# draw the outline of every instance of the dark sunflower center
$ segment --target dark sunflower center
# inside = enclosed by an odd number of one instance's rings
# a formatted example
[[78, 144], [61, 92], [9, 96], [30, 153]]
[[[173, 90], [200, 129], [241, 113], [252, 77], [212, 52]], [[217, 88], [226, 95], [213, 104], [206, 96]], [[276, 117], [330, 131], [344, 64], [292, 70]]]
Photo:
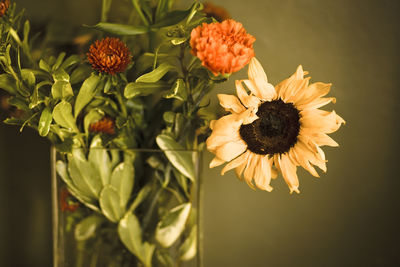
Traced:
[[292, 103], [285, 103], [281, 99], [262, 103], [256, 113], [259, 118], [250, 124], [242, 125], [240, 129], [240, 134], [242, 138], [247, 144], [249, 150], [255, 153], [264, 155], [268, 154], [283, 153], [287, 152], [290, 148], [294, 146], [297, 141], [297, 137], [300, 129], [300, 116], [299, 112]]

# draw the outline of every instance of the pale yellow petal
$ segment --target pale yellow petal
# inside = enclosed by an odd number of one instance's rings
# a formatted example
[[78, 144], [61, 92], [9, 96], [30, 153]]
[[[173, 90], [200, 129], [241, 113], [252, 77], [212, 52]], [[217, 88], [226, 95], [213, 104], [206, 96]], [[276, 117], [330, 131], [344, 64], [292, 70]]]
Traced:
[[331, 97], [327, 98], [318, 98], [308, 103], [300, 105], [296, 105], [297, 108], [301, 110], [310, 109], [317, 109], [326, 105], [330, 103], [330, 102], [335, 103], [337, 98]]
[[220, 102], [220, 104], [226, 111], [234, 113], [240, 113], [245, 111], [246, 110], [240, 102], [238, 98], [236, 96], [224, 94], [218, 94], [217, 96]]
[[223, 175], [228, 171], [232, 169], [234, 169], [242, 165], [247, 163], [246, 160], [248, 156], [248, 153], [245, 152], [225, 165], [221, 172], [221, 175]]
[[307, 136], [312, 139], [318, 146], [326, 146], [337, 147], [340, 145], [325, 133], [315, 133]]
[[307, 149], [303, 143], [299, 141], [296, 144], [291, 150], [294, 154], [296, 159], [300, 166], [301, 166], [305, 169], [311, 174], [316, 177], [319, 177], [319, 175], [313, 166], [311, 165], [309, 160], [315, 157], [312, 152]]
[[255, 170], [260, 158], [259, 155], [252, 153], [251, 153], [248, 158], [248, 162], [246, 168], [243, 173], [244, 179], [249, 186], [253, 189], [255, 189], [255, 187], [253, 183], [252, 182], [254, 176]]
[[215, 151], [215, 155], [219, 158], [226, 161], [230, 161], [238, 156], [244, 152], [247, 148], [247, 144], [242, 140], [237, 140], [239, 141], [230, 142], [222, 145], [218, 147]]
[[259, 162], [257, 167], [256, 165], [256, 168], [254, 178], [254, 182], [258, 189], [265, 190], [269, 192], [270, 192], [274, 189], [270, 186], [271, 176], [271, 162], [268, 158], [268, 156], [260, 156]]
[[282, 176], [283, 176], [285, 181], [288, 185], [291, 193], [295, 192], [297, 193], [301, 192], [298, 190], [299, 184], [299, 180], [298, 180], [296, 167], [291, 161], [288, 157], [286, 153], [285, 154], [281, 154], [278, 158], [279, 164], [282, 172]]
[[301, 85], [305, 72], [303, 70], [301, 64], [297, 69], [295, 73], [287, 79], [278, 84], [275, 88], [280, 98], [286, 102], [288, 101], [293, 92], [298, 90]]
[[248, 72], [248, 76], [250, 80], [244, 81], [246, 85], [252, 92], [255, 95], [259, 98], [265, 101], [269, 101], [272, 99], [276, 98], [276, 92], [274, 86], [268, 82], [267, 76], [262, 66], [258, 60], [254, 56], [250, 62]]
[[308, 86], [308, 88], [300, 93], [298, 97], [299, 98], [296, 102], [297, 105], [303, 105], [311, 102], [328, 94], [332, 85], [331, 83], [327, 83], [317, 82]]
[[248, 163], [248, 160], [251, 154], [252, 154], [248, 149], [246, 152], [242, 154], [243, 158], [242, 164], [235, 168], [235, 173], [238, 178], [238, 179], [242, 180], [242, 174]]
[[219, 157], [214, 157], [212, 161], [210, 162], [209, 167], [209, 168], [213, 168], [221, 165], [227, 161], [224, 161], [224, 160], [217, 158]]
[[331, 112], [326, 111], [317, 109], [313, 109], [309, 110], [302, 110], [300, 113], [301, 116], [300, 120], [301, 126], [305, 132], [310, 133], [331, 133], [337, 131], [340, 127], [345, 121], [333, 111]]
[[250, 95], [248, 94], [243, 86], [242, 82], [238, 80], [235, 81], [236, 87], [236, 91], [239, 98], [243, 105], [248, 108], [256, 108], [259, 106], [260, 100], [256, 96]]

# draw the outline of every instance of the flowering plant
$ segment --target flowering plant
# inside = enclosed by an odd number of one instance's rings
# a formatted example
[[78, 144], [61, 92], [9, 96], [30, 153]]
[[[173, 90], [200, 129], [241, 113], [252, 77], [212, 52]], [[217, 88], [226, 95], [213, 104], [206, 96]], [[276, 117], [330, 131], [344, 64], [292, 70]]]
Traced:
[[[109, 21], [112, 0], [102, 0], [101, 22], [89, 28], [89, 32], [83, 39], [90, 40], [86, 54], [68, 54], [64, 51], [51, 53], [38, 47], [38, 42], [31, 39], [30, 24], [9, 0], [0, 2], [0, 62], [1, 66], [0, 87], [9, 95], [8, 104], [18, 109], [4, 123], [34, 128], [40, 135], [49, 139], [59, 153], [55, 169], [64, 184], [60, 187], [59, 207], [66, 215], [66, 229], [72, 233], [80, 248], [113, 252], [112, 257], [102, 256], [104, 266], [123, 266], [127, 262], [135, 262], [136, 266], [175, 266], [173, 262], [188, 262], [196, 255], [197, 221], [192, 192], [197, 180], [195, 158], [205, 145], [215, 156], [209, 167], [225, 164], [222, 174], [231, 169], [251, 187], [271, 191], [270, 181], [281, 172], [291, 192], [299, 192], [296, 166], [302, 166], [314, 176], [319, 176], [312, 164], [326, 172], [325, 157], [320, 145], [338, 146], [327, 134], [336, 131], [344, 121], [334, 112], [323, 111], [318, 108], [336, 100], [331, 97], [325, 98], [331, 84], [311, 83], [301, 65], [292, 76], [275, 86], [270, 84], [262, 67], [255, 57], [253, 46], [255, 38], [246, 32], [242, 24], [232, 19], [227, 19], [220, 22], [204, 13], [213, 5], [204, 6], [196, 0], [187, 10], [173, 10], [173, 0], [144, 1], [132, 0], [129, 15], [120, 17], [118, 23]], [[208, 94], [216, 84], [226, 81], [232, 73], [241, 69], [249, 64], [248, 79], [236, 81], [237, 96], [218, 94], [220, 104], [229, 114], [217, 120], [206, 111]], [[161, 149], [164, 153], [150, 154], [140, 153], [138, 149]], [[76, 265], [85, 266], [77, 255]], [[100, 253], [90, 260], [96, 263]]]

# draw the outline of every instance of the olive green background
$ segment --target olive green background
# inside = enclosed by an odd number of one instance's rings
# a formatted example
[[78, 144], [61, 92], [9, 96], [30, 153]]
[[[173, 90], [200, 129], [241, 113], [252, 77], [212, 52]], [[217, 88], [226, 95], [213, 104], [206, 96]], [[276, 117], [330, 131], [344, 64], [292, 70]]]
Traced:
[[[220, 168], [209, 170], [207, 166], [211, 158], [209, 152], [204, 155], [204, 233], [205, 267], [319, 266], [400, 266], [399, 195], [400, 178], [398, 173], [400, 93], [399, 53], [400, 43], [400, 2], [395, 0], [350, 0], [214, 0], [216, 4], [224, 5], [235, 19], [243, 23], [247, 30], [257, 38], [255, 45], [256, 56], [262, 63], [271, 82], [275, 84], [292, 74], [300, 63], [309, 71], [313, 81], [333, 82], [332, 94], [339, 100], [326, 108], [336, 110], [348, 123], [331, 136], [340, 143], [340, 148], [326, 148], [328, 172], [317, 179], [301, 169], [299, 173], [301, 195], [290, 194], [281, 177], [272, 182], [273, 192], [254, 191], [230, 173], [220, 177]], [[20, 134], [16, 128], [0, 125], [0, 266], [38, 266], [42, 267], [51, 266], [51, 234], [49, 144], [29, 129]], [[98, 20], [100, 1], [15, 0], [27, 8], [29, 16], [39, 23], [49, 19], [82, 24], [92, 24]], [[246, 78], [246, 69], [233, 76], [228, 83], [216, 88], [212, 97], [212, 106], [220, 113], [215, 93], [234, 93], [234, 79]], [[181, 0], [181, 5], [188, 6], [188, 1]]]

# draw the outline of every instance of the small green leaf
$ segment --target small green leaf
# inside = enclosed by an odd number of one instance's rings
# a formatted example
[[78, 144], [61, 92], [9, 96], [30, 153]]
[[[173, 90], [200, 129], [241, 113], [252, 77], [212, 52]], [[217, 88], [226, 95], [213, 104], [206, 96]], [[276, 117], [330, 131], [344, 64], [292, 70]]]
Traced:
[[38, 131], [40, 135], [41, 136], [46, 137], [49, 132], [51, 123], [53, 118], [52, 119], [52, 114], [50, 109], [51, 108], [47, 107], [42, 111], [38, 126]]
[[17, 92], [17, 85], [13, 77], [9, 74], [8, 74], [2, 73], [4, 74], [0, 74], [0, 89], [2, 89], [6, 91], [12, 95], [15, 95]]
[[33, 88], [36, 82], [36, 79], [34, 74], [31, 70], [27, 69], [22, 69], [21, 72], [21, 74], [23, 82], [27, 84], [29, 88]]
[[94, 74], [93, 74], [83, 82], [82, 86], [80, 89], [76, 99], [75, 106], [75, 118], [78, 116], [81, 111], [92, 99], [95, 96], [96, 92], [96, 88], [100, 81], [100, 77]]
[[132, 98], [138, 96], [144, 96], [152, 94], [159, 91], [167, 89], [171, 86], [166, 83], [162, 82], [152, 83], [136, 82], [132, 82], [127, 84], [124, 91], [124, 96], [127, 98]]
[[85, 218], [76, 225], [74, 233], [76, 241], [84, 241], [89, 239], [95, 236], [96, 231], [103, 221], [103, 219], [99, 216], [95, 214], [96, 215], [92, 215]]
[[174, 45], [179, 45], [183, 43], [188, 40], [188, 37], [182, 37], [180, 38], [175, 38], [171, 40], [171, 43]]
[[51, 69], [48, 63], [46, 62], [42, 59], [39, 61], [39, 68], [47, 72], [50, 72], [51, 70]]
[[134, 177], [134, 169], [132, 164], [127, 162], [123, 162], [116, 166], [112, 173], [111, 178], [111, 183], [110, 183], [117, 191], [120, 197], [120, 205], [122, 209], [125, 209], [127, 203], [131, 195], [132, 189], [133, 191]]
[[107, 23], [105, 22], [101, 22], [91, 27], [108, 33], [117, 34], [115, 35], [127, 36], [138, 35], [143, 34], [148, 32], [148, 28], [147, 27], [139, 26], [127, 25], [123, 24]]
[[158, 242], [164, 247], [170, 247], [177, 239], [181, 235], [185, 228], [185, 224], [188, 218], [191, 208], [191, 203], [184, 203], [170, 210], [162, 219], [158, 224], [156, 230], [155, 237]]
[[87, 195], [94, 199], [98, 199], [102, 186], [100, 175], [97, 170], [92, 163], [87, 161], [83, 152], [82, 149], [74, 148], [72, 150], [72, 154], [68, 154], [68, 169], [72, 180], [78, 189], [83, 192]]
[[102, 146], [102, 141], [100, 136], [96, 135], [93, 139], [90, 148], [88, 157], [89, 161], [93, 164], [91, 165], [98, 169], [97, 170], [100, 175], [103, 186], [109, 184], [111, 175], [111, 169], [110, 158], [109, 158], [107, 150]]
[[59, 69], [55, 71], [52, 76], [55, 82], [59, 81], [63, 81], [68, 82], [70, 81], [70, 77], [63, 69]]
[[72, 115], [72, 107], [70, 103], [65, 101], [62, 101], [54, 107], [53, 114], [53, 119], [54, 119], [56, 123], [65, 128], [70, 129], [76, 132], [79, 132], [78, 128], [77, 128], [75, 120], [73, 116]]
[[158, 81], [169, 71], [174, 69], [176, 68], [172, 65], [167, 63], [161, 63], [157, 68], [152, 71], [141, 76], [136, 79], [136, 82], [153, 83], [157, 82]]
[[51, 89], [51, 92], [54, 99], [64, 99], [70, 96], [73, 96], [73, 90], [71, 84], [67, 81], [57, 80], [53, 85]]
[[89, 130], [90, 124], [94, 123], [98, 121], [102, 118], [104, 117], [104, 112], [101, 110], [97, 108], [93, 109], [91, 109], [87, 114], [84, 119], [84, 129], [87, 136], [89, 134]]
[[76, 55], [73, 55], [69, 57], [61, 64], [60, 68], [65, 70], [70, 67], [76, 64], [81, 62], [81, 60], [80, 56]]
[[27, 100], [23, 98], [15, 97], [11, 97], [7, 100], [9, 104], [14, 106], [18, 108], [19, 109], [26, 111], [29, 110], [29, 107], [27, 103]]
[[181, 101], [186, 101], [187, 99], [187, 90], [184, 82], [183, 79], [177, 79], [174, 84], [172, 88], [166, 93], [164, 97], [167, 98], [173, 98], [177, 99]]
[[197, 251], [197, 227], [195, 224], [191, 230], [189, 235], [188, 238], [187, 238], [179, 249], [180, 260], [187, 261], [191, 259], [196, 255]]
[[152, 186], [149, 184], [147, 184], [140, 190], [138, 194], [129, 208], [129, 212], [133, 212], [144, 200], [149, 194], [152, 190]]
[[184, 175], [193, 181], [195, 180], [195, 170], [193, 162], [191, 157], [192, 153], [184, 150], [184, 148], [171, 137], [167, 135], [161, 134], [157, 136], [156, 141], [159, 147], [164, 150], [164, 152], [171, 164]]
[[53, 71], [58, 70], [62, 63], [66, 55], [65, 51], [64, 53], [63, 51], [62, 53], [60, 53], [55, 62], [52, 68]]
[[118, 222], [119, 220], [122, 216], [124, 211], [123, 210], [120, 205], [120, 198], [118, 193], [116, 189], [110, 185], [106, 185], [101, 192], [99, 200], [100, 206], [102, 211], [106, 218], [113, 222]]
[[70, 79], [71, 84], [76, 84], [81, 82], [85, 80], [92, 72], [92, 68], [86, 65], [79, 65], [72, 73]]
[[139, 221], [133, 213], [127, 213], [119, 223], [118, 228], [118, 233], [120, 238], [122, 242], [131, 253], [138, 257], [145, 267], [151, 267], [151, 262], [153, 254], [155, 247], [156, 246], [147, 242], [142, 242], [142, 232]]

